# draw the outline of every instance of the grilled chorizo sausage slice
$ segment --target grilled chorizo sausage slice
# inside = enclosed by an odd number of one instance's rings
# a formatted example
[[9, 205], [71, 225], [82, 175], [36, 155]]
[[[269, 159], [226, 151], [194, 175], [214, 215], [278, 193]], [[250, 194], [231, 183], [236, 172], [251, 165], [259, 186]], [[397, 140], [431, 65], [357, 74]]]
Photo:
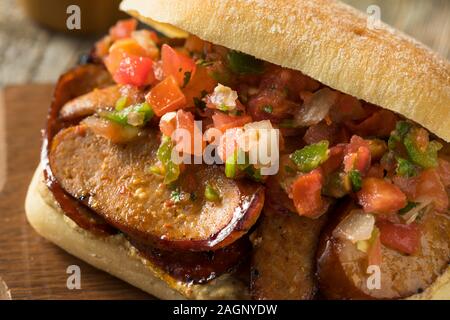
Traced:
[[274, 212], [265, 208], [263, 216], [254, 235], [252, 235], [254, 247], [252, 261], [251, 286], [253, 298], [263, 300], [302, 300], [313, 299], [317, 291], [317, 285], [315, 275], [315, 257], [319, 235], [326, 218], [325, 216], [317, 220], [301, 217], [294, 213], [284, 213]]
[[[157, 132], [152, 130], [145, 131], [135, 140], [127, 144], [118, 145], [94, 134], [85, 125], [64, 129], [54, 138], [50, 154], [50, 164], [56, 178], [67, 192], [82, 201], [118, 229], [144, 243], [154, 245], [160, 248], [200, 251], [214, 250], [227, 246], [248, 232], [259, 217], [264, 201], [264, 190], [261, 185], [245, 181], [237, 181], [226, 178], [222, 168], [216, 166], [198, 165], [188, 165], [175, 185], [165, 186], [161, 178], [151, 173], [149, 169], [156, 161], [156, 154], [160, 139]], [[212, 182], [220, 193], [222, 200], [217, 202], [207, 201], [204, 195], [206, 186]]]
[[115, 85], [104, 88], [96, 88], [92, 91], [69, 101], [65, 103], [60, 112], [60, 116], [62, 120], [67, 121], [74, 120], [86, 117], [95, 113], [95, 112], [114, 107], [118, 99], [122, 97], [127, 97], [126, 105], [136, 104], [145, 101], [144, 92], [135, 86], [125, 85]]
[[333, 299], [397, 299], [409, 297], [424, 290], [434, 282], [446, 269], [450, 260], [450, 218], [446, 215], [431, 211], [421, 218], [418, 222], [421, 228], [421, 246], [417, 253], [410, 255], [406, 255], [382, 245], [382, 263], [380, 267], [381, 275], [381, 288], [370, 290], [367, 281], [372, 274], [367, 272], [368, 268], [367, 254], [358, 250], [352, 242], [333, 237], [333, 231], [337, 224], [354, 208], [352, 204], [348, 203], [340, 208], [335, 221], [328, 226], [322, 237], [319, 247], [317, 262], [318, 274], [321, 292], [326, 298]]

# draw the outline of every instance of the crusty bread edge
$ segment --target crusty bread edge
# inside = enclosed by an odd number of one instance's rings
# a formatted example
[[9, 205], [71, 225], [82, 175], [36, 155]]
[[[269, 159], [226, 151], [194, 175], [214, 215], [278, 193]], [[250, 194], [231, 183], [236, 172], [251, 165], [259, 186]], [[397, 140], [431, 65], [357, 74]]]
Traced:
[[74, 256], [158, 298], [170, 300], [191, 299], [203, 300], [214, 299], [235, 299], [248, 297], [245, 286], [229, 274], [222, 276], [206, 285], [191, 285], [175, 280], [156, 267], [148, 260], [138, 255], [136, 251], [122, 235], [103, 237], [96, 236], [76, 226], [74, 222], [65, 216], [56, 204], [52, 195], [44, 183], [40, 165], [34, 175], [26, 196], [25, 209], [28, 221], [38, 234], [55, 244]]
[[188, 32], [213, 43], [244, 52], [281, 66], [298, 70], [330, 87], [400, 114], [420, 124], [450, 143], [450, 63], [437, 55], [424, 45], [383, 23], [370, 28], [367, 16], [340, 1], [330, 0], [182, 0], [123, 0], [121, 9], [172, 36]]

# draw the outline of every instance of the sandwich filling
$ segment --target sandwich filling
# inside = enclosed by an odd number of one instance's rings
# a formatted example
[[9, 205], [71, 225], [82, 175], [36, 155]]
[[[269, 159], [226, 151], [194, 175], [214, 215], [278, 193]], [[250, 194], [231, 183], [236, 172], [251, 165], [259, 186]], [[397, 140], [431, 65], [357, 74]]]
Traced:
[[[192, 35], [185, 39], [167, 39], [150, 30], [136, 30], [137, 22], [132, 19], [119, 22], [94, 48], [90, 64], [80, 67], [60, 79], [48, 123], [44, 150], [47, 184], [66, 214], [80, 226], [104, 236], [116, 232], [123, 232], [138, 250], [172, 276], [187, 282], [205, 283], [224, 273], [235, 272], [250, 284], [255, 299], [311, 299], [317, 297], [352, 299], [367, 298], [381, 299], [404, 298], [425, 290], [445, 271], [450, 260], [450, 228], [449, 207], [450, 177], [450, 150], [449, 145], [419, 125], [395, 113], [330, 88], [296, 70], [287, 69], [202, 40]], [[375, 271], [380, 275], [379, 281], [370, 282]], [[83, 79], [83, 84], [74, 84], [73, 79]]]

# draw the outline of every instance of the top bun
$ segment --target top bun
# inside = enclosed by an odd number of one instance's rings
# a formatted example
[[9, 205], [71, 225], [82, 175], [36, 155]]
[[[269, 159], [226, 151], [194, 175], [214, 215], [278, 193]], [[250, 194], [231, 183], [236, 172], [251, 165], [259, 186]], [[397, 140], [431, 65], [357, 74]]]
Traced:
[[367, 16], [347, 5], [334, 0], [146, 0], [124, 0], [120, 8], [172, 37], [184, 37], [190, 33], [210, 42], [249, 54], [266, 61], [288, 68], [298, 70], [332, 88], [398, 113], [420, 124], [450, 143], [450, 64], [424, 45], [383, 23], [377, 23], [376, 28], [370, 28]]

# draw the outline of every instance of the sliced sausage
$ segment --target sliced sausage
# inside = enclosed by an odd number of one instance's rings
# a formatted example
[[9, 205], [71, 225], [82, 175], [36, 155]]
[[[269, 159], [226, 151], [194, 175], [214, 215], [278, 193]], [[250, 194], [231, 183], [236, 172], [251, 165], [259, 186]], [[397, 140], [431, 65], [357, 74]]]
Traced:
[[282, 300], [302, 300], [313, 299], [317, 291], [317, 285], [315, 277], [315, 257], [319, 235], [326, 218], [315, 220], [301, 217], [294, 213], [282, 214], [266, 210], [256, 231], [252, 236], [254, 247], [252, 261], [251, 284], [252, 294], [255, 299]]
[[210, 281], [226, 273], [232, 272], [242, 263], [246, 261], [252, 248], [248, 237], [243, 237], [227, 247], [214, 251], [203, 252], [175, 251], [160, 250], [140, 243], [134, 240], [131, 240], [132, 245], [137, 248], [140, 254], [151, 261], [165, 272], [178, 280], [188, 283], [202, 284]]
[[450, 260], [450, 220], [448, 216], [434, 212], [430, 212], [420, 219], [419, 223], [421, 227], [422, 236], [420, 249], [416, 254], [408, 256], [382, 245], [381, 284], [381, 289], [369, 289], [368, 281], [372, 273], [367, 273], [368, 268], [367, 255], [363, 252], [358, 250], [352, 242], [338, 239], [333, 237], [332, 233], [335, 227], [352, 209], [352, 204], [345, 204], [339, 209], [338, 218], [328, 227], [321, 240], [319, 247], [317, 264], [321, 294], [330, 299], [396, 299], [405, 298], [421, 292], [433, 283], [446, 269]]
[[41, 162], [44, 168], [44, 176], [48, 187], [51, 192], [63, 211], [68, 216], [81, 227], [97, 235], [109, 235], [117, 231], [91, 210], [66, 193], [54, 177], [49, 165], [48, 156], [49, 148], [54, 135], [62, 128], [68, 125], [59, 118], [59, 112], [62, 107], [67, 101], [91, 91], [96, 88], [102, 88], [111, 85], [113, 81], [108, 71], [102, 65], [86, 64], [87, 65], [78, 66], [63, 74], [59, 79], [55, 89], [51, 106], [49, 112], [46, 127], [44, 134], [44, 139]]
[[127, 105], [139, 103], [145, 101], [144, 92], [135, 86], [125, 85], [124, 86], [118, 85], [114, 85], [104, 88], [97, 88], [90, 92], [67, 102], [62, 108], [60, 112], [60, 118], [66, 121], [83, 118], [93, 114], [98, 111], [114, 107], [118, 99], [122, 97], [127, 97]]
[[[146, 244], [152, 244], [162, 248], [173, 248], [183, 250], [205, 251], [217, 249], [228, 245], [247, 233], [259, 217], [264, 201], [264, 190], [261, 185], [245, 181], [236, 181], [226, 178], [222, 168], [216, 166], [198, 165], [188, 165], [175, 185], [165, 186], [161, 178], [151, 173], [149, 169], [156, 161], [156, 153], [160, 140], [157, 132], [148, 130], [132, 142], [124, 145], [118, 145], [94, 134], [83, 125], [62, 130], [53, 140], [50, 155], [50, 164], [56, 178], [68, 193], [81, 200], [118, 229]], [[222, 200], [217, 202], [207, 201], [204, 196], [205, 186], [212, 183], [220, 194]]]

